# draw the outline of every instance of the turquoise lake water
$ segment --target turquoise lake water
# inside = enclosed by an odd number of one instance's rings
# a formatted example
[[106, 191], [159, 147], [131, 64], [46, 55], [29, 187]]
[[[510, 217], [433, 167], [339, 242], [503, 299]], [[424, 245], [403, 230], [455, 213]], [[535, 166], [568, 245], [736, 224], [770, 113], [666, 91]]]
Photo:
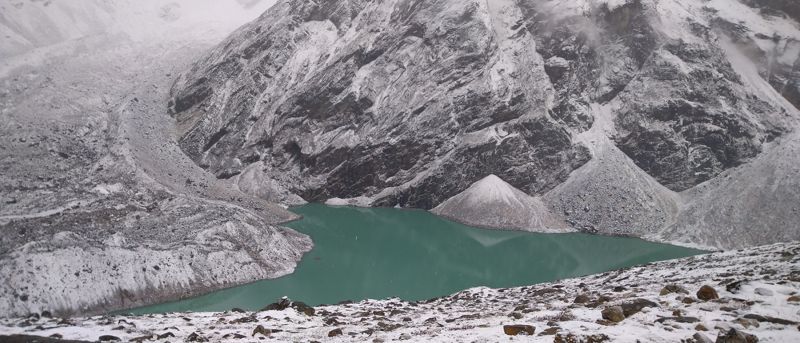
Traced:
[[185, 311], [221, 311], [237, 308], [257, 310], [283, 296], [313, 305], [337, 303], [346, 300], [380, 299], [396, 297], [412, 301], [447, 295], [472, 287], [483, 286], [499, 288], [528, 285], [597, 273], [657, 261], [685, 257], [705, 253], [699, 250], [649, 242], [634, 238], [614, 237], [574, 233], [566, 234], [547, 234], [479, 229], [452, 222], [419, 210], [342, 208], [314, 204], [292, 209], [304, 218], [285, 225], [311, 236], [315, 244], [314, 249], [304, 257], [293, 274], [278, 279], [262, 281], [193, 298], [123, 312], [142, 314]]

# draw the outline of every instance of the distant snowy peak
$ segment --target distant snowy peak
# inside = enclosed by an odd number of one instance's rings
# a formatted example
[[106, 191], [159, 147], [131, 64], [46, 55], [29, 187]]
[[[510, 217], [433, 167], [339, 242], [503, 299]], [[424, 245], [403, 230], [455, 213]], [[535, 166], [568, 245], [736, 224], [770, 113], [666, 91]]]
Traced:
[[538, 232], [564, 232], [569, 231], [564, 220], [554, 215], [539, 198], [530, 196], [511, 185], [495, 175], [490, 175], [476, 182], [465, 191], [451, 198], [431, 211], [436, 214], [445, 217], [455, 219], [469, 225], [485, 227], [515, 229]]

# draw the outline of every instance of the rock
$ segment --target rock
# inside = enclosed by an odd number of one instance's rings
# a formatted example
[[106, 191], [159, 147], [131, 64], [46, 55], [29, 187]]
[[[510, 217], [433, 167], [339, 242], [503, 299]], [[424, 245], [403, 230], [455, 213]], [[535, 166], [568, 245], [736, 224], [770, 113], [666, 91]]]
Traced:
[[512, 336], [516, 336], [521, 334], [524, 335], [534, 335], [535, 331], [535, 327], [530, 325], [504, 325], [503, 330], [506, 335]]
[[787, 300], [787, 302], [800, 302], [800, 296], [794, 295], [792, 296], [790, 296]]
[[742, 285], [748, 282], [748, 280], [739, 280], [727, 284], [726, 286], [726, 290], [731, 293], [735, 294], [738, 293], [741, 288]]
[[705, 325], [701, 324], [697, 324], [695, 327], [695, 330], [700, 331], [708, 331], [708, 329]]
[[252, 315], [251, 315], [235, 319], [230, 322], [233, 324], [253, 323], [254, 323], [258, 321], [258, 320], [254, 314]]
[[338, 329], [334, 329], [328, 332], [328, 337], [334, 337], [338, 336], [343, 335], [343, 332], [341, 328], [336, 328]]
[[565, 335], [557, 334], [554, 339], [554, 343], [596, 343], [611, 342], [611, 338], [604, 334], [600, 334], [583, 336], [578, 336], [574, 334], [569, 334]]
[[688, 297], [683, 297], [681, 300], [682, 303], [687, 304], [692, 304], [696, 302], [694, 298], [690, 297], [686, 296]]
[[192, 332], [186, 339], [186, 342], [208, 342], [208, 339], [196, 332]]
[[768, 316], [764, 316], [755, 314], [747, 314], [743, 318], [759, 321], [757, 322], [766, 322], [775, 324], [786, 325], [797, 325], [798, 322], [785, 319]]
[[230, 310], [231, 312], [238, 313], [245, 313], [246, 311], [240, 308], [234, 308]]
[[774, 294], [775, 293], [771, 290], [764, 288], [759, 287], [754, 290], [755, 293], [762, 296], [773, 296]]
[[158, 335], [157, 336], [158, 339], [161, 340], [166, 339], [171, 337], [175, 337], [175, 335], [171, 332], [166, 332], [166, 333]]
[[523, 318], [523, 315], [521, 313], [517, 312], [512, 312], [509, 316], [513, 318], [518, 320]]
[[724, 333], [720, 333], [716, 339], [716, 343], [755, 343], [759, 341], [757, 337], [751, 334], [746, 333], [735, 329], [731, 329]]
[[101, 342], [105, 342], [120, 341], [122, 340], [118, 337], [111, 335], [103, 335], [98, 338], [98, 340]]
[[692, 336], [695, 341], [695, 343], [712, 343], [715, 341], [713, 341], [705, 335], [701, 333], [697, 332]]
[[695, 317], [686, 317], [680, 316], [682, 317], [663, 317], [656, 320], [656, 322], [661, 323], [668, 322], [666, 321], [671, 321], [679, 323], [695, 323], [700, 322], [700, 319]]
[[293, 302], [290, 306], [299, 312], [303, 313], [308, 316], [314, 316], [315, 314], [315, 309], [312, 307], [302, 302]]
[[623, 321], [625, 317], [622, 307], [618, 306], [612, 306], [606, 308], [601, 312], [602, 318], [610, 321], [616, 323]]
[[7, 343], [90, 343], [89, 341], [75, 340], [63, 340], [59, 338], [48, 338], [39, 336], [16, 334], [18, 335], [8, 335], [0, 334], [0, 342]]
[[681, 286], [672, 284], [671, 284], [664, 286], [660, 292], [660, 295], [663, 296], [669, 294], [676, 293], [685, 294], [689, 294], [689, 293], [686, 289]]
[[719, 299], [719, 295], [713, 287], [706, 285], [704, 285], [698, 290], [696, 295], [698, 299], [705, 301]]
[[589, 296], [585, 294], [578, 294], [580, 295], [576, 296], [573, 302], [573, 303], [578, 304], [584, 304], [589, 302], [590, 300]]
[[645, 299], [634, 299], [636, 300], [625, 302], [619, 306], [623, 309], [623, 313], [626, 318], [631, 316], [639, 312], [643, 309], [647, 307], [651, 307], [655, 308], [660, 306], [658, 304], [652, 301]]
[[399, 339], [402, 340], [409, 340], [413, 337], [411, 335], [407, 333], [404, 333], [400, 335]]
[[757, 329], [760, 325], [758, 321], [751, 319], [742, 318], [738, 318], [733, 321], [733, 322], [742, 326], [743, 328], [748, 329], [752, 327]]
[[271, 330], [267, 329], [263, 326], [262, 325], [258, 325], [253, 331], [251, 335], [251, 337], [253, 337], [257, 334], [260, 334], [266, 337], [268, 337], [272, 334]]
[[550, 335], [556, 335], [560, 329], [559, 327], [549, 327], [541, 332], [539, 335], [541, 336]]
[[393, 331], [402, 327], [402, 325], [400, 324], [388, 324], [384, 322], [380, 322], [376, 325], [383, 331], [388, 332]]
[[143, 335], [145, 336], [141, 336], [130, 339], [130, 342], [139, 343], [146, 342], [144, 341], [149, 341], [153, 339], [155, 335]]
[[281, 311], [286, 309], [291, 305], [291, 301], [286, 297], [281, 298], [278, 302], [272, 303], [263, 308], [261, 311], [269, 311], [274, 310]]
[[[344, 323], [340, 321], [335, 317], [331, 317], [329, 318], [325, 318], [323, 321], [324, 324], [328, 326], [335, 326], [339, 325], [344, 324]], [[409, 320], [410, 322], [410, 317]]]

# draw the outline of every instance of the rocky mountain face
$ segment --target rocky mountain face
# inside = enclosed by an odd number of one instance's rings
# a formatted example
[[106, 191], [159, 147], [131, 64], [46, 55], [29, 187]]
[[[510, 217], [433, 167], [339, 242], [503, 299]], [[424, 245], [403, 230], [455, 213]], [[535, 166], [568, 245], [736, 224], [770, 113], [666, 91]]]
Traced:
[[585, 148], [573, 144], [567, 126], [548, 115], [555, 95], [532, 34], [523, 28], [524, 15], [520, 8], [506, 1], [342, 2], [329, 1], [317, 3], [282, 2], [257, 21], [238, 32], [177, 82], [173, 107], [182, 133], [181, 145], [192, 158], [222, 178], [233, 178], [253, 166], [307, 201], [323, 201], [329, 198], [369, 197], [369, 205], [396, 205], [431, 208], [468, 187], [491, 172], [528, 193], [541, 193], [564, 181], [570, 172], [590, 159]]
[[[220, 178], [234, 180], [243, 191], [283, 203], [334, 199], [337, 204], [434, 208], [491, 173], [529, 195], [540, 196], [575, 229], [677, 240], [687, 215], [697, 210], [696, 200], [729, 185], [727, 173], [761, 163], [772, 146], [797, 147], [800, 40], [797, 5], [793, 1], [749, 0], [736, 1], [640, 0], [365, 1], [347, 0], [311, 2], [282, 1], [257, 20], [239, 30], [176, 81], [170, 106], [179, 124], [180, 146], [194, 161]], [[695, 239], [685, 242], [726, 248], [800, 237], [797, 223], [786, 223], [740, 239], [722, 241]], [[737, 233], [747, 232], [752, 221], [717, 221], [707, 227], [690, 225], [696, 236], [713, 236], [722, 225]], [[738, 213], [752, 213], [763, 207], [741, 202], [730, 205]], [[772, 180], [792, 180], [796, 167], [781, 168]], [[786, 197], [800, 201], [795, 191]], [[748, 174], [757, 180], [767, 176]], [[792, 211], [786, 204], [779, 211]]]

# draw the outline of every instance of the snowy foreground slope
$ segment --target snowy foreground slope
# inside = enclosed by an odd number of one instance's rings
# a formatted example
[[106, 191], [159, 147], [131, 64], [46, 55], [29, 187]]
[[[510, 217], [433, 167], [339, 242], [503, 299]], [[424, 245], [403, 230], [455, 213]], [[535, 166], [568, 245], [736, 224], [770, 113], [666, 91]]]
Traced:
[[[800, 29], [795, 2], [764, 0], [498, 0], [378, 1], [344, 0], [307, 1], [289, 0], [280, 2], [261, 17], [236, 32], [179, 77], [172, 92], [171, 107], [177, 120], [180, 147], [199, 165], [220, 178], [231, 180], [247, 193], [288, 204], [313, 201], [364, 206], [394, 206], [432, 209], [458, 195], [461, 208], [449, 212], [467, 214], [489, 200], [468, 188], [490, 174], [543, 203], [564, 220], [554, 225], [589, 232], [624, 234], [719, 248], [733, 248], [800, 239], [797, 204], [800, 200], [797, 153], [800, 97]], [[520, 218], [525, 214], [510, 206], [493, 209]], [[752, 184], [745, 200], [734, 191], [747, 182]]]
[[[280, 206], [245, 195], [203, 171], [182, 153], [174, 139], [174, 124], [166, 112], [167, 93], [173, 77], [193, 59], [233, 30], [228, 21], [217, 24], [226, 10], [191, 12], [208, 16], [199, 28], [176, 17], [174, 26], [146, 27], [157, 24], [142, 18], [154, 1], [115, 1], [11, 1], [2, 1], [2, 25], [31, 39], [30, 50], [0, 62], [0, 223], [0, 316], [24, 315], [44, 311], [61, 314], [95, 313], [164, 301], [291, 273], [303, 254], [313, 246], [309, 237], [278, 225], [297, 217]], [[28, 34], [47, 32], [22, 30], [22, 23], [57, 30], [73, 24], [87, 24], [88, 17], [102, 21], [91, 25], [95, 31], [61, 31], [66, 35], [49, 37], [60, 41], [35, 41]], [[116, 26], [126, 17], [154, 33], [136, 39], [122, 35]], [[238, 2], [217, 2], [231, 12], [244, 11]], [[243, 22], [258, 15], [259, 11], [238, 19]], [[187, 7], [195, 1], [175, 1]], [[62, 15], [77, 22], [62, 22]]]
[[[294, 306], [286, 309], [249, 312], [235, 310], [222, 313], [178, 313], [162, 315], [78, 317], [65, 319], [44, 317], [0, 320], [0, 334], [50, 336], [92, 341], [106, 335], [129, 341], [226, 341], [257, 342], [265, 340], [287, 342], [323, 341], [328, 342], [384, 342], [400, 340], [416, 342], [497, 342], [516, 341], [553, 342], [747, 342], [743, 340], [720, 340], [716, 338], [730, 333], [755, 335], [759, 342], [796, 342], [800, 340], [800, 243], [765, 246], [659, 263], [553, 283], [510, 289], [475, 288], [433, 300], [410, 303], [395, 299], [316, 307], [312, 310]], [[519, 329], [533, 331], [533, 336], [510, 336], [505, 331], [507, 325], [522, 325]], [[698, 292], [703, 286], [710, 286], [714, 291]], [[709, 299], [715, 292], [719, 299]]]

